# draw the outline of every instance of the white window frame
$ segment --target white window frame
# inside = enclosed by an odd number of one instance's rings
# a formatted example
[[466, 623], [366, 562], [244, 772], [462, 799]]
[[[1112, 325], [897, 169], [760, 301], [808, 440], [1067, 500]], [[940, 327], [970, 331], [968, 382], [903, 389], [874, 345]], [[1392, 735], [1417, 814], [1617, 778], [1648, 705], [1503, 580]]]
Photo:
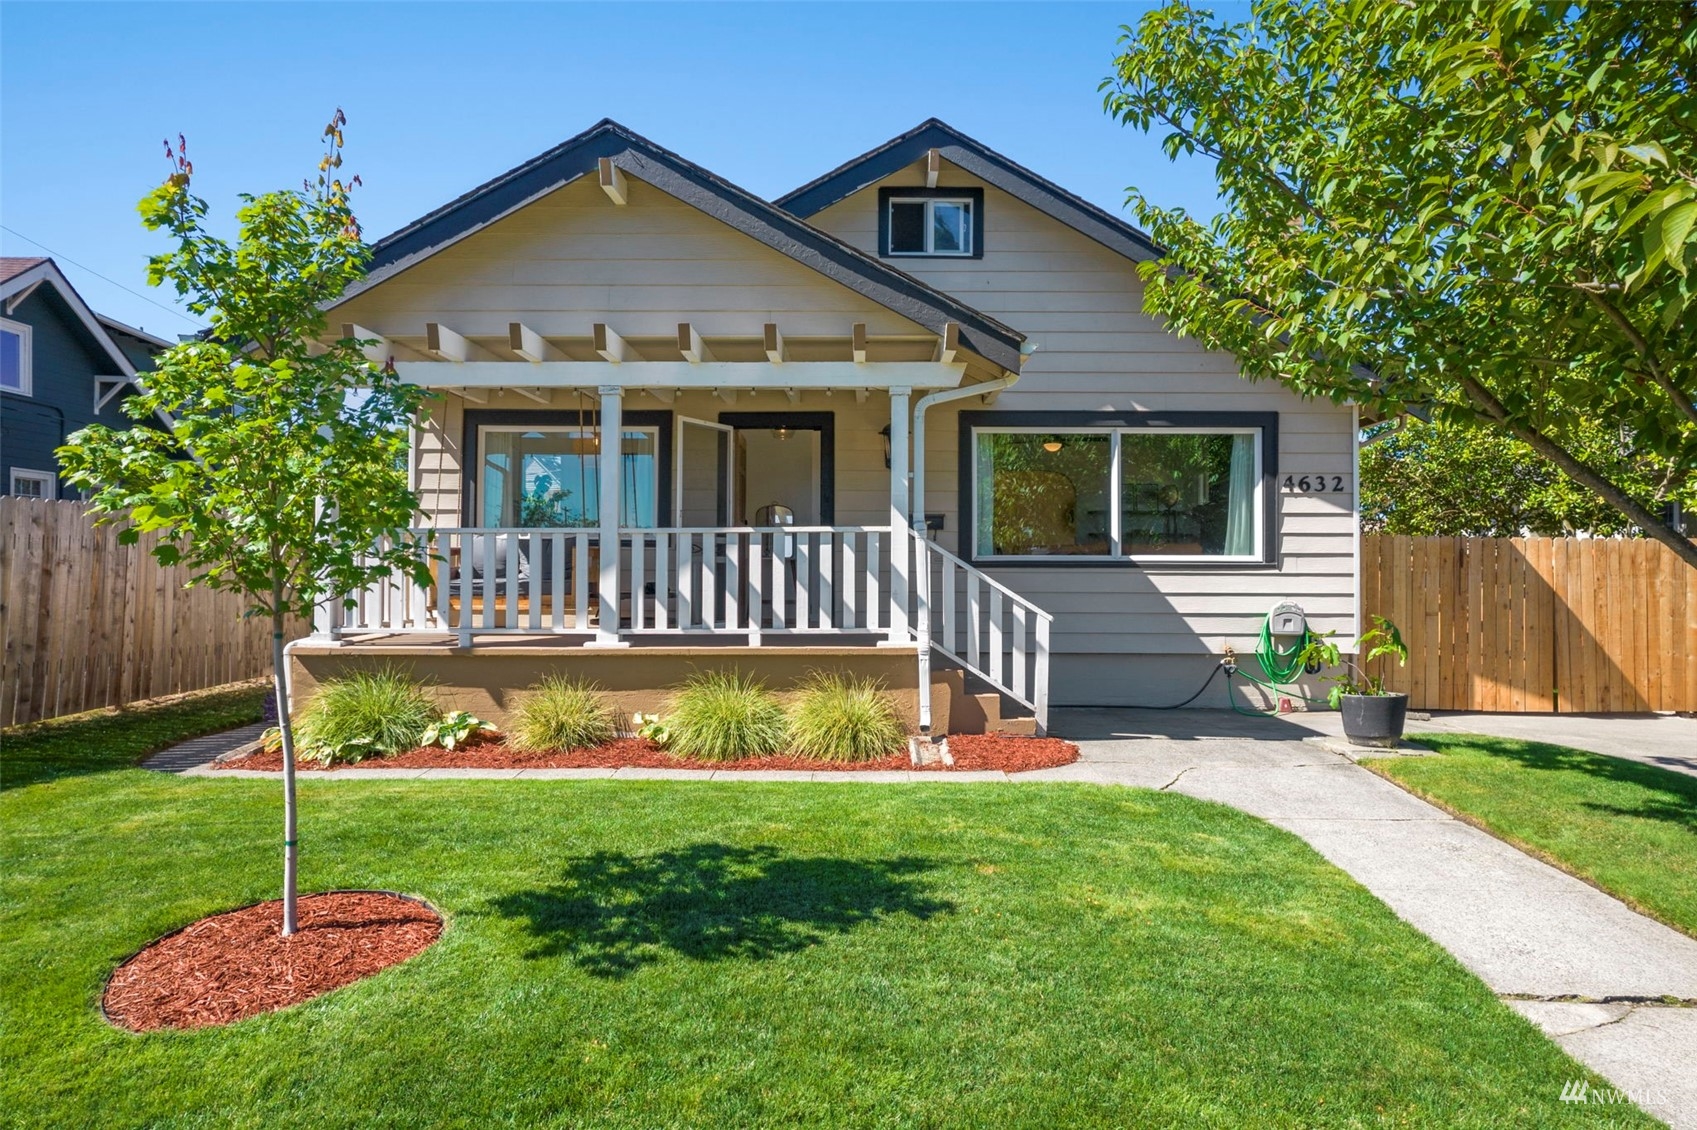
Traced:
[[20, 387], [15, 389], [0, 385], [0, 391], [23, 396], [33, 396], [33, 327], [10, 319], [0, 318], [0, 330], [18, 335], [20, 339], [19, 357], [20, 369]]
[[[13, 467], [10, 472], [9, 493], [16, 496], [29, 497], [38, 497], [45, 500], [54, 500], [57, 496], [57, 475], [50, 471]], [[26, 495], [18, 490], [19, 482], [40, 482], [43, 486], [42, 493], [38, 495]]]
[[[1113, 562], [1147, 565], [1176, 564], [1270, 564], [1267, 541], [1268, 484], [1263, 471], [1264, 427], [1234, 426], [1147, 427], [1066, 425], [1062, 426], [974, 426], [971, 431], [972, 503], [975, 528], [962, 531], [972, 553], [964, 555], [974, 562], [1007, 563], [1037, 563], [1072, 568]], [[1123, 436], [1144, 434], [1253, 435], [1254, 483], [1253, 515], [1254, 551], [1251, 555], [1200, 554], [1127, 554], [1123, 552], [1123, 474], [1121, 452]], [[998, 434], [1070, 436], [1079, 435], [1109, 435], [1109, 554], [1102, 555], [978, 554], [976, 526], [986, 500], [978, 495], [979, 437]]]
[[[886, 202], [885, 230], [886, 234], [886, 257], [939, 257], [972, 258], [974, 254], [973, 243], [977, 217], [974, 212], [976, 202], [971, 196], [953, 197], [907, 196], [891, 195]], [[939, 203], [957, 205], [965, 212], [964, 237], [964, 249], [957, 251], [933, 251], [934, 222], [933, 217], [934, 206]], [[898, 204], [921, 204], [925, 206], [922, 229], [924, 234], [925, 249], [920, 251], [898, 251], [894, 249], [894, 222], [893, 209]]]
[[[586, 420], [581, 426], [575, 423], [563, 424], [478, 424], [478, 465], [473, 480], [473, 495], [471, 512], [478, 520], [473, 524], [480, 527], [483, 510], [483, 464], [487, 457], [488, 447], [486, 437], [493, 433], [522, 433], [533, 432], [569, 434], [579, 432], [600, 436], [599, 424], [593, 420]], [[666, 471], [661, 465], [660, 427], [654, 424], [627, 424], [621, 427], [621, 432], [638, 432], [649, 436], [653, 443], [655, 468], [652, 508], [657, 523], [662, 519], [659, 511], [660, 493], [660, 475]]]

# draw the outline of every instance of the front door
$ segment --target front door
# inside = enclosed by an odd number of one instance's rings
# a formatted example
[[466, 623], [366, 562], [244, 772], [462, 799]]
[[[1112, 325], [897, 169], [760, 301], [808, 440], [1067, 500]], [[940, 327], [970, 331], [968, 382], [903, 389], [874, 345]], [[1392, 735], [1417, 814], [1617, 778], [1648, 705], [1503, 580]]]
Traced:
[[733, 428], [736, 454], [733, 494], [737, 524], [761, 526], [782, 525], [814, 526], [829, 525], [834, 521], [832, 415], [828, 413], [727, 413], [720, 414], [720, 422]]

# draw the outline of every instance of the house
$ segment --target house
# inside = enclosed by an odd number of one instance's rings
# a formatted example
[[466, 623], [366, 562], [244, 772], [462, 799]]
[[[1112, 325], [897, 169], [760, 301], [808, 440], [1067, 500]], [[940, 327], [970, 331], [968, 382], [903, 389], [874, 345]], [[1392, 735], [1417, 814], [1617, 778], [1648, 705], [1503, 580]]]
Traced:
[[93, 312], [50, 258], [0, 258], [0, 486], [9, 494], [52, 499], [62, 494], [56, 450], [70, 434], [93, 422], [124, 430], [136, 424], [122, 409], [122, 402], [137, 390], [136, 373], [149, 367], [151, 356], [170, 346], [168, 342]]
[[411, 472], [423, 505], [419, 550], [436, 560], [434, 586], [380, 584], [321, 616], [314, 638], [292, 645], [294, 675], [308, 683], [353, 664], [405, 660], [465, 707], [497, 718], [542, 669], [588, 674], [634, 708], [655, 709], [655, 692], [702, 663], [734, 664], [784, 685], [812, 666], [872, 672], [905, 696], [917, 724], [934, 731], [995, 728], [1016, 711], [1041, 730], [1050, 705], [1156, 704], [1180, 700], [1206, 678], [1227, 646], [1252, 652], [1272, 604], [1294, 599], [1316, 630], [1357, 633], [1356, 411], [1241, 378], [1233, 359], [1171, 335], [1142, 311], [1138, 265], [1159, 252], [1137, 229], [934, 119], [771, 202], [607, 120], [379, 240], [370, 272], [330, 309], [330, 323], [433, 396], [415, 431]]

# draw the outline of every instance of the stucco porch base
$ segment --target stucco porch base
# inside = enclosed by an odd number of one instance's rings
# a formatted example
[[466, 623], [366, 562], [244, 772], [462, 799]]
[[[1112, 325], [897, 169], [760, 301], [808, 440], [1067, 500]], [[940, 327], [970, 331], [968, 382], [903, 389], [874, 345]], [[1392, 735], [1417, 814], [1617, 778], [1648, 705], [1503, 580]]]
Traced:
[[[587, 648], [581, 640], [544, 637], [511, 637], [462, 649], [451, 637], [399, 640], [391, 635], [332, 644], [300, 643], [290, 649], [291, 696], [298, 707], [312, 696], [321, 682], [352, 671], [397, 666], [431, 687], [443, 710], [466, 710], [505, 729], [523, 692], [549, 674], [595, 682], [624, 716], [640, 712], [664, 713], [671, 690], [698, 670], [733, 669], [761, 680], [781, 696], [793, 695], [811, 671], [837, 671], [882, 682], [914, 731], [918, 729], [917, 652], [914, 646], [871, 646], [871, 636], [863, 645], [778, 644], [755, 648], [744, 645], [676, 645], [659, 641], [618, 649]], [[931, 683], [933, 733], [983, 733], [987, 725], [996, 725], [972, 696], [966, 695], [961, 671], [933, 668]]]

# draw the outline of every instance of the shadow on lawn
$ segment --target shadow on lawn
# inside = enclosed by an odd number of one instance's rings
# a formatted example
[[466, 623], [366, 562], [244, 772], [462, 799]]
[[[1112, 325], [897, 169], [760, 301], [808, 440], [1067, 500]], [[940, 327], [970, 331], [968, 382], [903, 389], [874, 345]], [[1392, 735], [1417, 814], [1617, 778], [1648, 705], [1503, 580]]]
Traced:
[[620, 978], [662, 959], [666, 950], [694, 960], [759, 960], [806, 949], [875, 919], [903, 914], [922, 921], [954, 910], [954, 904], [927, 896], [919, 878], [936, 865], [923, 859], [859, 860], [791, 855], [771, 846], [740, 847], [706, 842], [649, 856], [606, 851], [570, 860], [557, 885], [503, 896], [489, 904], [497, 915], [520, 920], [540, 944], [527, 957], [565, 956], [594, 976]]
[[1629, 760], [1544, 743], [1473, 735], [1443, 735], [1441, 740], [1469, 747], [1492, 757], [1512, 760], [1529, 769], [1574, 772], [1639, 787], [1657, 795], [1627, 806], [1585, 801], [1582, 806], [1598, 812], [1662, 821], [1684, 826], [1687, 830], [1697, 833], [1697, 779], [1669, 770]]

